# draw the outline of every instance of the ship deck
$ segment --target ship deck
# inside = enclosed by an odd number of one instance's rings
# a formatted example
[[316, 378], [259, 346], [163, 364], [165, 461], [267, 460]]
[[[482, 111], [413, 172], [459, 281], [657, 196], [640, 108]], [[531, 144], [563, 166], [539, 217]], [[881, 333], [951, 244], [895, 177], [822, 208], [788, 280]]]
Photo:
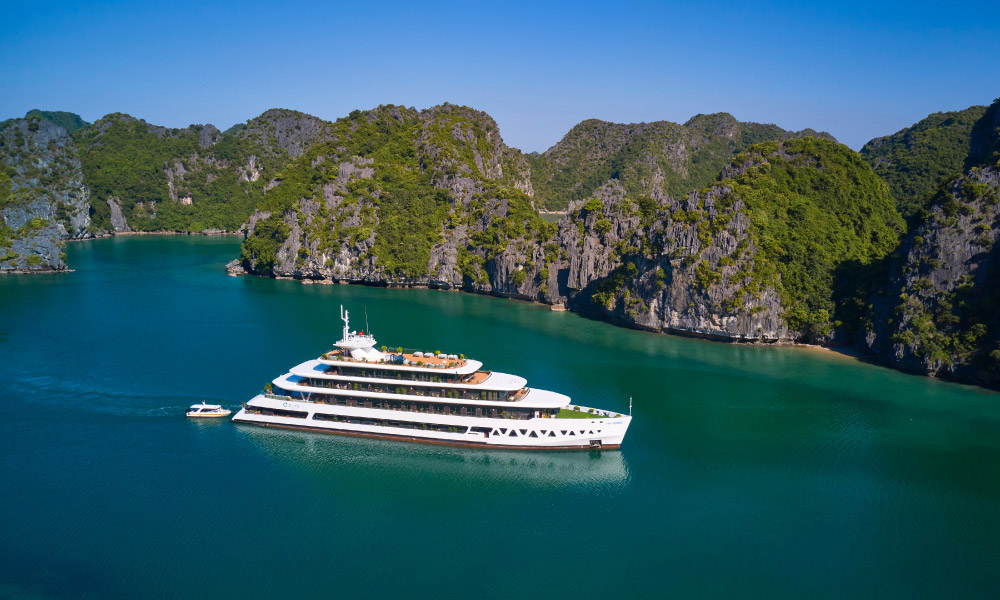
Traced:
[[[423, 366], [441, 368], [460, 368], [466, 365], [469, 360], [464, 358], [450, 359], [445, 355], [437, 356], [431, 355], [417, 356], [414, 351], [406, 351], [405, 349], [401, 355], [408, 362], [416, 365], [421, 362]], [[338, 348], [328, 352], [323, 356], [328, 359], [349, 361], [350, 362], [369, 362], [351, 357], [349, 352]], [[398, 356], [399, 354], [390, 350], [385, 353]]]

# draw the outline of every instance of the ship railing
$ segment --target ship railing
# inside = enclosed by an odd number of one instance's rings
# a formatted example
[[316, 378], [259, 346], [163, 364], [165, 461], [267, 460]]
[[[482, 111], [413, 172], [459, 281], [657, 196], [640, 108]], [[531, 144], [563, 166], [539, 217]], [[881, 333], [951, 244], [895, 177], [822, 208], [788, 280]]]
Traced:
[[570, 405], [563, 408], [566, 410], [573, 412], [581, 413], [589, 415], [595, 418], [618, 418], [622, 416], [620, 412], [592, 408], [580, 405]]
[[460, 410], [453, 410], [449, 412], [437, 411], [429, 408], [412, 406], [407, 408], [395, 406], [380, 405], [374, 402], [356, 402], [352, 404], [343, 404], [339, 402], [326, 401], [320, 398], [302, 399], [303, 402], [328, 406], [339, 406], [351, 408], [365, 408], [414, 414], [432, 415], [458, 417], [497, 418], [516, 420], [529, 420], [534, 418], [534, 414], [523, 414], [519, 412], [509, 412], [501, 410], [493, 411], [484, 411], [480, 414], [476, 414], [475, 411], [468, 411], [463, 415]]
[[284, 400], [282, 401], [292, 400], [291, 396], [275, 394], [273, 393], [265, 393], [262, 395], [266, 398], [276, 400]]
[[460, 388], [448, 388], [449, 393], [454, 391], [454, 395], [450, 395], [443, 389], [426, 386], [402, 386], [384, 383], [375, 383], [377, 384], [351, 382], [337, 383], [333, 381], [310, 381], [303, 379], [296, 384], [303, 387], [316, 387], [325, 389], [364, 393], [376, 393], [394, 395], [403, 395], [432, 398], [438, 398], [456, 400], [493, 401], [497, 402], [501, 401], [514, 402], [522, 399], [527, 392], [513, 395], [509, 394], [505, 397], [485, 398], [481, 396], [474, 396], [467, 391]]

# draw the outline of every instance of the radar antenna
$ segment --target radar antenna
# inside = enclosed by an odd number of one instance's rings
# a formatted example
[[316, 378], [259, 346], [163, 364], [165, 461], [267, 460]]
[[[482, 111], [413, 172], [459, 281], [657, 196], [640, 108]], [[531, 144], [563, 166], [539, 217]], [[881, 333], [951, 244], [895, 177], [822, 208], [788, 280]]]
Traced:
[[632, 413], [632, 398], [630, 395], [629, 410], [629, 414], [631, 417]]

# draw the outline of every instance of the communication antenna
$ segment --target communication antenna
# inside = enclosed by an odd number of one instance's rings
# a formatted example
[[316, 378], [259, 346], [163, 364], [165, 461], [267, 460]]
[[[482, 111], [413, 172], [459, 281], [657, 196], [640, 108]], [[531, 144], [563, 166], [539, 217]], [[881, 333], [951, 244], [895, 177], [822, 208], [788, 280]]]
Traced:
[[345, 311], [342, 304], [340, 307], [340, 316], [344, 323], [343, 332], [343, 336], [342, 341], [345, 342], [347, 341], [350, 335], [349, 328], [349, 311]]
[[629, 412], [630, 417], [632, 414], [632, 398], [630, 395]]
[[368, 323], [367, 308], [365, 305], [366, 330], [369, 336], [373, 335], [372, 334], [370, 330], [369, 324]]

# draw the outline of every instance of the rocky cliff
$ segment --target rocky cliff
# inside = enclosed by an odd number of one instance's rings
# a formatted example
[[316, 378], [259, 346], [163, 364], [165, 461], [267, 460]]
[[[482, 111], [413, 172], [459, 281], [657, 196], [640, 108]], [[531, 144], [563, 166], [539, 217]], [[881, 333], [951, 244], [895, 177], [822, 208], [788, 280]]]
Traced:
[[[544, 223], [530, 206], [535, 184], [525, 160], [503, 143], [493, 119], [472, 109], [447, 105], [423, 111], [390, 106], [351, 115], [330, 127], [330, 139], [313, 147], [278, 174], [250, 223], [242, 258], [230, 264], [230, 271], [316, 280], [439, 287], [566, 304], [579, 311], [602, 315], [637, 327], [730, 339], [775, 341], [827, 335], [835, 316], [831, 285], [834, 270], [844, 260], [869, 261], [893, 250], [902, 227], [887, 188], [852, 151], [830, 140], [786, 136], [789, 141], [755, 145], [717, 174], [715, 184], [677, 199], [668, 194], [662, 178], [648, 185], [649, 194], [630, 193], [620, 178], [612, 177], [584, 201], [576, 202], [558, 224]], [[810, 271], [797, 263], [809, 252], [813, 263]]]
[[1000, 278], [1000, 257], [997, 243], [1000, 236], [1000, 104], [994, 103], [976, 123], [968, 147], [966, 164], [971, 165], [963, 176], [954, 178], [940, 188], [922, 222], [902, 243], [890, 267], [884, 292], [875, 294], [871, 300], [872, 311], [863, 345], [885, 363], [910, 371], [935, 375], [1000, 387], [1000, 288], [996, 283]]
[[550, 227], [540, 219], [530, 204], [531, 181], [523, 156], [504, 145], [494, 120], [484, 113], [464, 107], [445, 105], [421, 111], [392, 105], [355, 113], [330, 125], [328, 140], [314, 145], [277, 175], [251, 220], [242, 260], [231, 268], [261, 274], [391, 285], [462, 286], [467, 275], [478, 283], [471, 286], [485, 291], [490, 285], [485, 265], [511, 244], [525, 249]]
[[[634, 327], [730, 340], [844, 343], [854, 338], [878, 360], [906, 369], [996, 385], [1000, 353], [994, 249], [998, 228], [999, 113], [995, 104], [987, 110], [935, 116], [909, 130], [870, 144], [864, 156], [827, 139], [768, 129], [733, 129], [731, 118], [717, 115], [693, 119], [682, 128], [715, 134], [732, 145], [712, 151], [699, 165], [712, 164], [756, 135], [775, 139], [751, 145], [725, 162], [704, 186], [678, 195], [670, 190], [698, 181], [680, 152], [665, 163], [627, 148], [646, 133], [584, 122], [544, 164], [504, 145], [493, 120], [466, 107], [443, 106], [423, 111], [390, 106], [353, 114], [329, 127], [329, 138], [312, 146], [274, 177], [250, 222], [241, 260], [231, 263], [230, 271], [329, 281], [450, 288], [555, 303]], [[567, 213], [557, 224], [541, 222], [533, 208], [555, 183], [583, 198], [569, 201]], [[965, 175], [935, 184], [932, 200], [912, 199], [930, 188], [935, 174], [911, 166], [937, 163], [941, 173], [964, 165]], [[959, 158], [927, 139], [938, 135], [967, 148]], [[897, 207], [910, 208], [917, 225], [909, 234]], [[587, 167], [552, 172], [556, 160]], [[668, 177], [664, 164], [686, 179]], [[980, 114], [972, 125], [964, 117]]]
[[36, 114], [29, 113], [28, 118], [6, 121], [0, 131], [0, 251], [0, 271], [32, 271], [61, 270], [66, 268], [63, 247], [63, 239], [86, 236], [89, 223], [89, 198], [73, 142], [66, 129]]
[[565, 302], [581, 312], [597, 313], [641, 328], [736, 340], [774, 341], [800, 339], [818, 342], [830, 335], [838, 314], [834, 290], [834, 275], [843, 263], [876, 261], [893, 250], [903, 226], [886, 187], [847, 147], [826, 140], [807, 138], [754, 145], [727, 164], [712, 185], [677, 199], [656, 190], [652, 196], [630, 196], [618, 182], [610, 182], [589, 200], [576, 206], [559, 224], [558, 249], [544, 266], [547, 300]]

